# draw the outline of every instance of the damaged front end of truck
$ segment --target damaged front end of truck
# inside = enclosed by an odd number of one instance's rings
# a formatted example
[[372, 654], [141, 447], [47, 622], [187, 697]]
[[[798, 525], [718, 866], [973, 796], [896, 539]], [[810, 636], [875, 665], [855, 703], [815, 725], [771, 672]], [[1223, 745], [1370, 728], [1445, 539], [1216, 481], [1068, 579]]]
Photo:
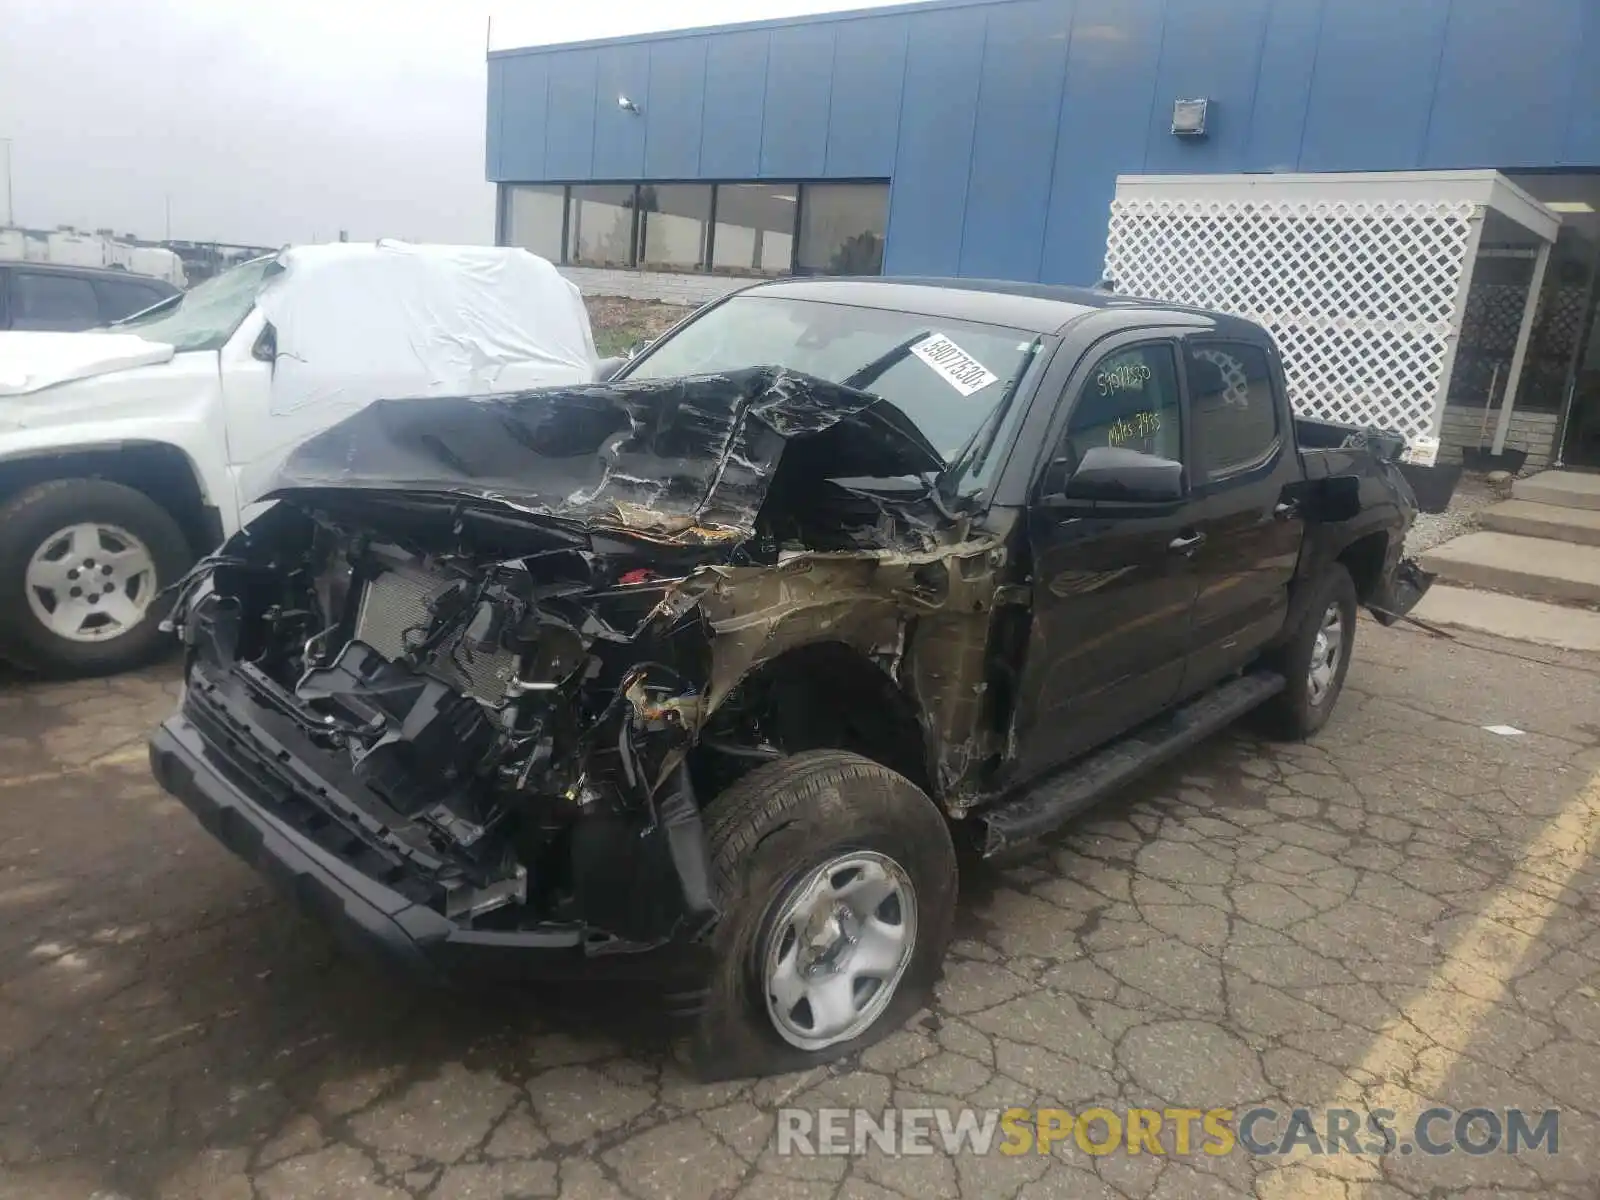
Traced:
[[877, 397], [779, 369], [680, 380], [376, 403], [305, 444], [287, 462], [268, 510], [185, 580], [171, 618], [188, 649], [184, 703], [151, 743], [155, 774], [224, 841], [357, 939], [444, 975], [469, 962], [535, 975], [548, 972], [501, 952], [538, 950], [580, 972], [666, 946], [695, 948], [718, 916], [700, 810], [710, 798], [754, 765], [853, 733], [819, 727], [838, 717], [817, 696], [849, 691], [884, 728], [854, 734], [901, 750], [899, 768], [956, 809], [1000, 736], [983, 734], [984, 654], [1003, 561], [1001, 542], [943, 504], [931, 481], [942, 459], [904, 415]]

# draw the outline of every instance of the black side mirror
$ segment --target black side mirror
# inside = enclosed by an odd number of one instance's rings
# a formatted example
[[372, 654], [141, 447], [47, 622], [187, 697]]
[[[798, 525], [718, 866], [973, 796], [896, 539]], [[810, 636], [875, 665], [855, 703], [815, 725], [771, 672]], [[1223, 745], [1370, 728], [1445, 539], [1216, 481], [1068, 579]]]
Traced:
[[629, 359], [623, 356], [615, 356], [602, 359], [597, 363], [594, 377], [596, 382], [608, 382], [615, 378], [624, 366], [628, 363]]
[[1065, 495], [1067, 482], [1071, 474], [1071, 458], [1063, 456], [1051, 459], [1044, 472], [1040, 494], [1046, 497], [1059, 497]]
[[252, 357], [258, 361], [274, 364], [277, 356], [276, 334], [275, 327], [269, 323], [265, 325], [256, 340], [252, 348]]
[[1076, 469], [1066, 481], [1061, 493], [1070, 499], [1160, 502], [1175, 501], [1183, 498], [1183, 467], [1180, 462], [1133, 450], [1103, 446], [1087, 449]]

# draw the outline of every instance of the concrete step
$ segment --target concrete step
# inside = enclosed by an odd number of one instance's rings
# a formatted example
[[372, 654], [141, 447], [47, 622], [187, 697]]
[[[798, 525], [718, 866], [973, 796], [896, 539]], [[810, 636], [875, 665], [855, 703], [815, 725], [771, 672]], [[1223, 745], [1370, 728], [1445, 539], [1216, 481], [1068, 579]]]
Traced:
[[1568, 471], [1546, 471], [1524, 479], [1514, 480], [1513, 495], [1516, 499], [1555, 506], [1600, 511], [1600, 474], [1586, 474]]
[[1500, 532], [1476, 532], [1455, 539], [1423, 554], [1422, 563], [1427, 570], [1437, 572], [1443, 581], [1496, 590], [1539, 599], [1600, 604], [1600, 547], [1579, 545]]
[[1413, 615], [1423, 621], [1443, 626], [1467, 629], [1500, 637], [1567, 649], [1600, 653], [1600, 613], [1513, 596], [1435, 583], [1413, 611]]
[[1483, 510], [1479, 515], [1482, 526], [1488, 530], [1585, 545], [1600, 545], [1600, 511], [1544, 504], [1526, 500], [1512, 499]]

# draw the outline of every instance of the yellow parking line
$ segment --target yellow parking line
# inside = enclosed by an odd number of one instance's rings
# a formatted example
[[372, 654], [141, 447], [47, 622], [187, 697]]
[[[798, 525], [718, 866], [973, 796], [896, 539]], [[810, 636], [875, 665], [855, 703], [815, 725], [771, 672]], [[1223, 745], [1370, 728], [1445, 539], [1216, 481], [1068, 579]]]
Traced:
[[[1356, 1069], [1324, 1107], [1387, 1108], [1403, 1114], [1416, 1107], [1416, 1097], [1430, 1098], [1444, 1085], [1481, 1024], [1508, 998], [1513, 972], [1556, 912], [1560, 895], [1600, 848], [1600, 774], [1596, 774], [1523, 851], [1518, 869], [1454, 943], [1428, 983], [1404, 1002], [1399, 1013], [1387, 1022]], [[1314, 1160], [1292, 1153], [1294, 1163], [1263, 1182], [1262, 1196], [1293, 1196], [1300, 1200], [1326, 1196], [1358, 1200], [1370, 1194], [1377, 1161], [1335, 1157]], [[1345, 1181], [1330, 1179], [1323, 1171], [1347, 1176]]]
[[1427, 1095], [1444, 1082], [1459, 1053], [1433, 1056], [1417, 1063], [1417, 1053], [1431, 1042], [1457, 1047], [1465, 1045], [1482, 1019], [1507, 998], [1513, 969], [1534, 944], [1556, 910], [1559, 896], [1600, 846], [1600, 777], [1597, 773], [1524, 850], [1519, 868], [1454, 944], [1427, 986], [1414, 995], [1385, 1027], [1360, 1065], [1360, 1070], [1388, 1081], [1407, 1071], [1412, 1091]]

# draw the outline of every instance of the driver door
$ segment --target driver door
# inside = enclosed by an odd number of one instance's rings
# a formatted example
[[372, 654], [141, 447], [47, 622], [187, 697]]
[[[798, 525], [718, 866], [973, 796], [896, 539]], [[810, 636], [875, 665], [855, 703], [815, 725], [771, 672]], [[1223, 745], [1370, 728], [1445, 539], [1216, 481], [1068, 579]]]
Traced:
[[1066, 388], [1047, 454], [1039, 470], [1026, 518], [1032, 557], [1032, 626], [1019, 702], [1017, 779], [1034, 776], [1081, 755], [1151, 717], [1175, 701], [1182, 683], [1199, 578], [1192, 557], [1196, 546], [1195, 511], [1186, 486], [1182, 499], [1158, 503], [1070, 499], [1063, 493], [1065, 481], [1090, 446], [1114, 446], [1184, 462], [1186, 435], [1177, 342], [1141, 334], [1111, 340], [1089, 354]]

